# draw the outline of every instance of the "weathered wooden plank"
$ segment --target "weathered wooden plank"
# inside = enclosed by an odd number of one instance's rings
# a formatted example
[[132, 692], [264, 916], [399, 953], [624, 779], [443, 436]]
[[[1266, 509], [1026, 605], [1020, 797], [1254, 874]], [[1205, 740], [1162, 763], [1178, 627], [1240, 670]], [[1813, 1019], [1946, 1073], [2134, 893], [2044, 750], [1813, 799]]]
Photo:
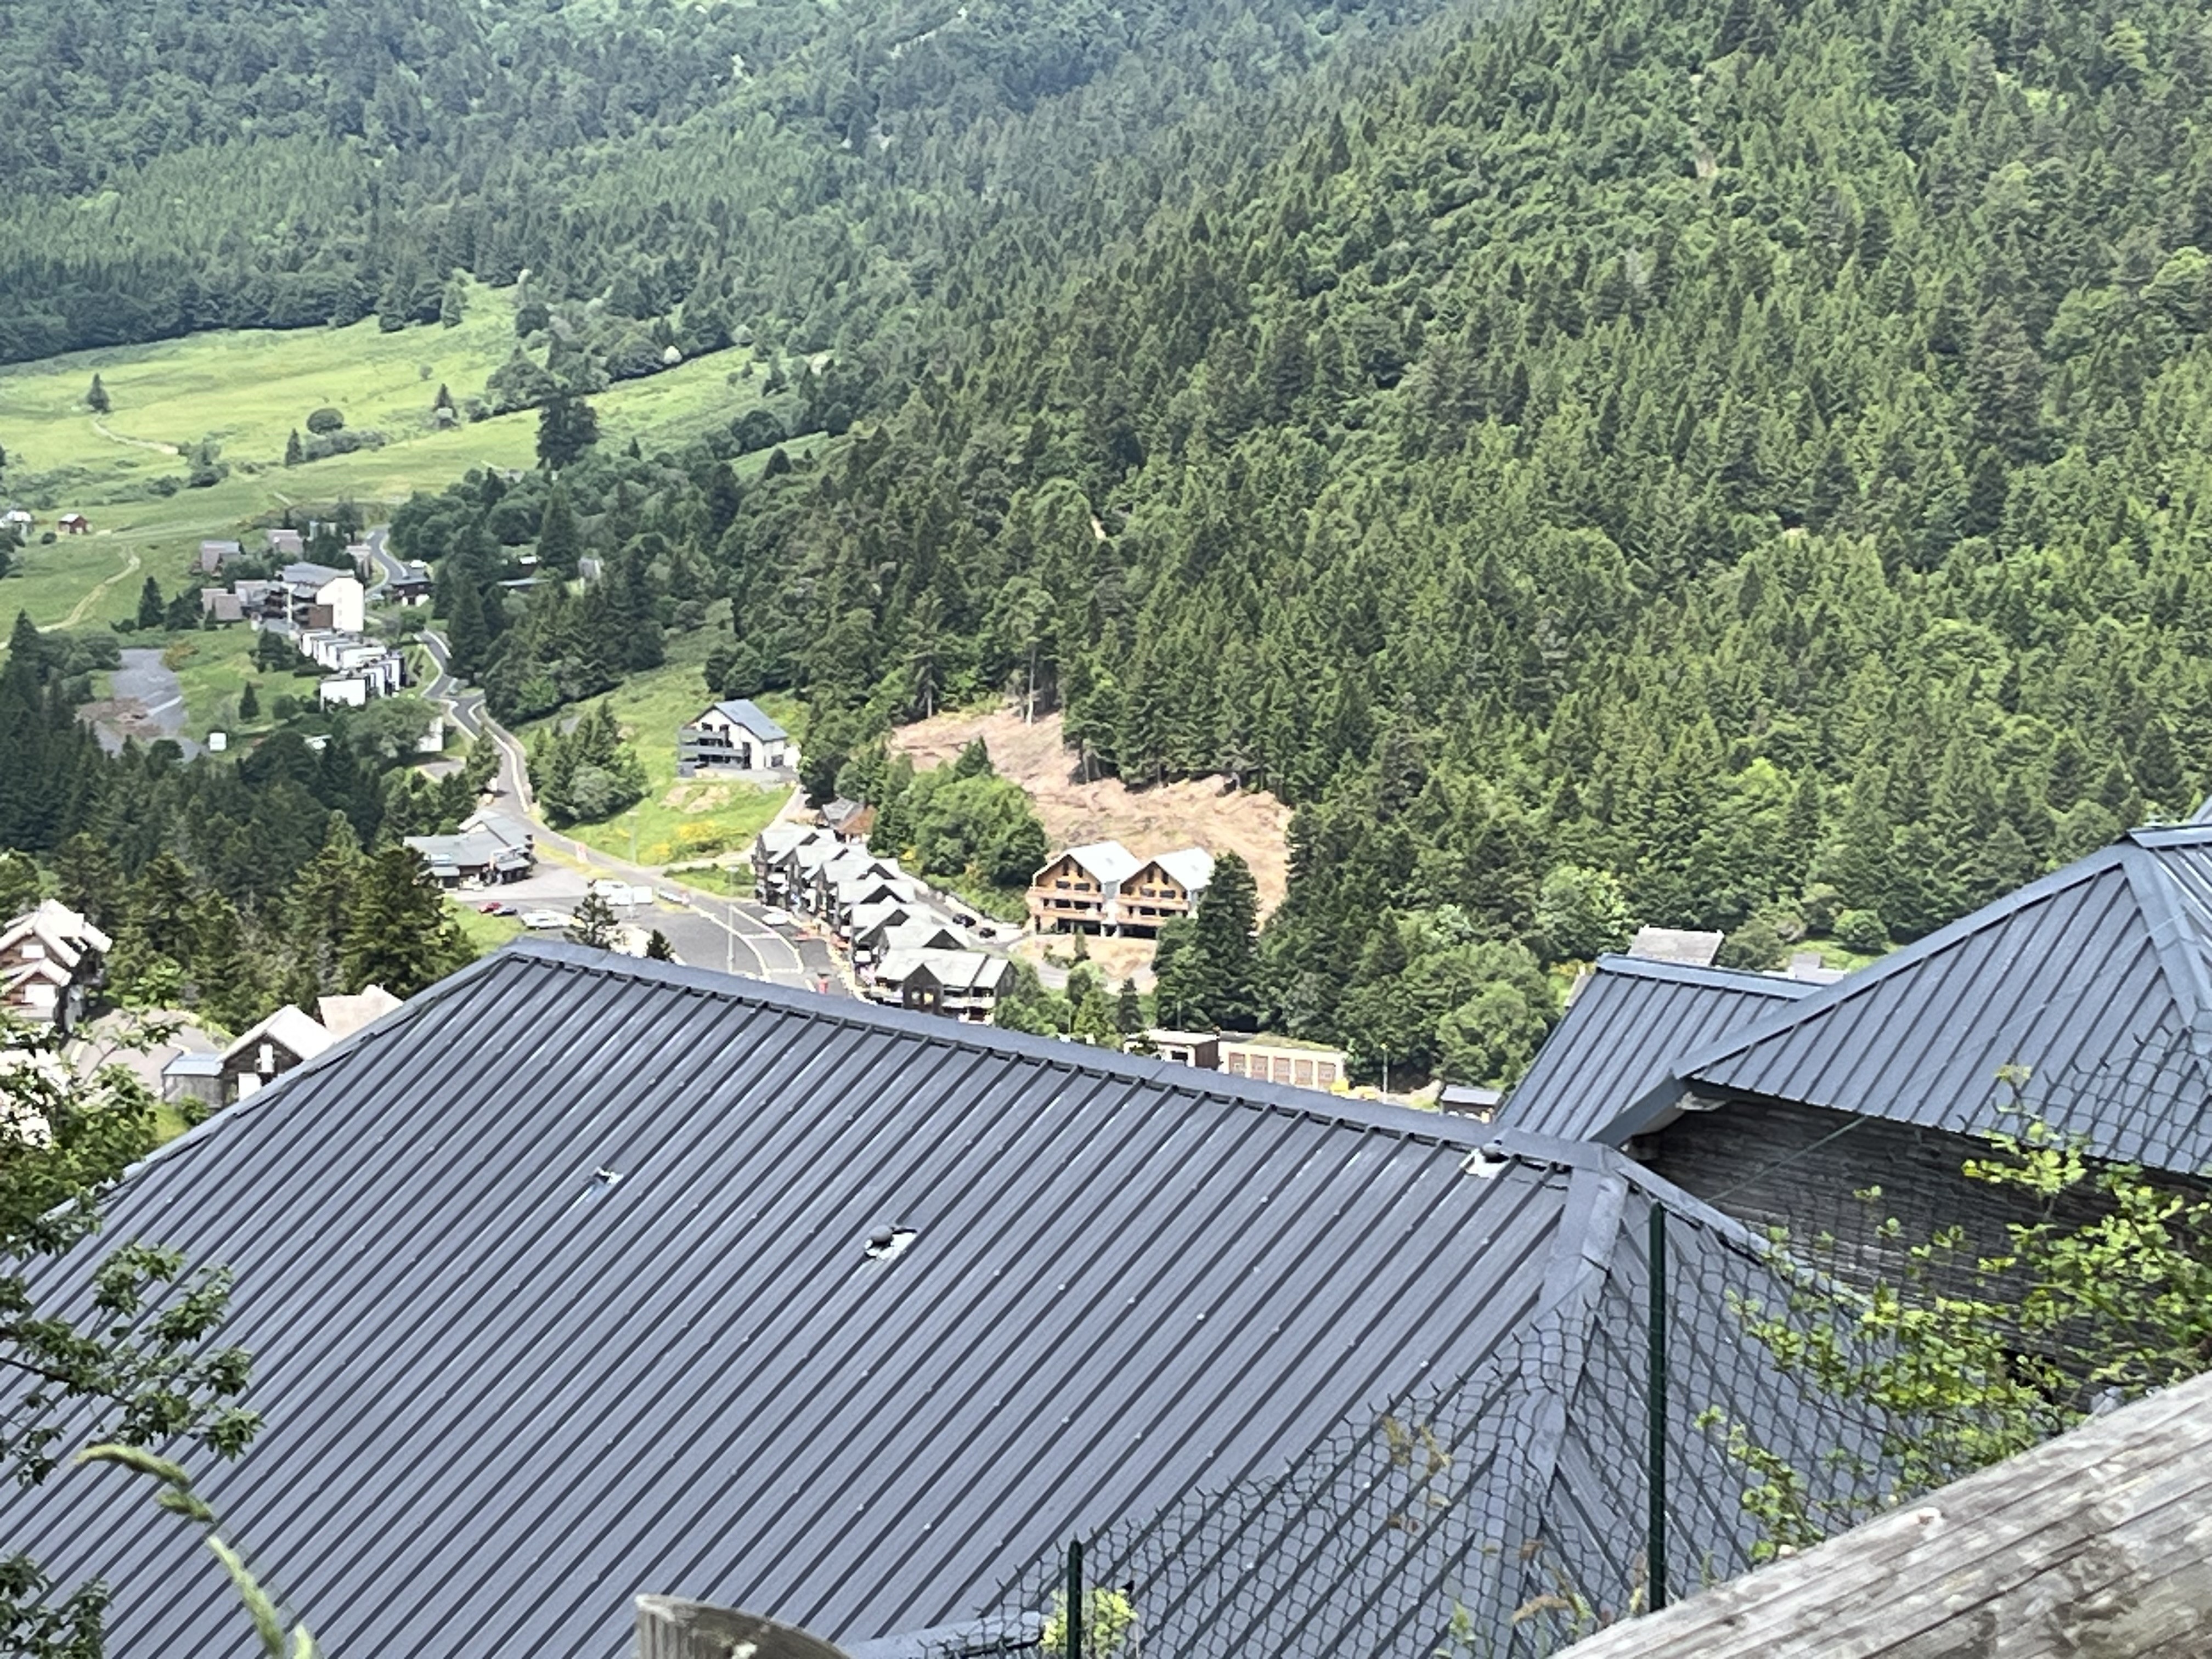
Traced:
[[1748, 1659], [1815, 1654], [1821, 1659], [2142, 1659], [2148, 1655], [2212, 1655], [2212, 1376], [2204, 1376], [2138, 1402], [1805, 1553], [1577, 1645], [1575, 1659]]

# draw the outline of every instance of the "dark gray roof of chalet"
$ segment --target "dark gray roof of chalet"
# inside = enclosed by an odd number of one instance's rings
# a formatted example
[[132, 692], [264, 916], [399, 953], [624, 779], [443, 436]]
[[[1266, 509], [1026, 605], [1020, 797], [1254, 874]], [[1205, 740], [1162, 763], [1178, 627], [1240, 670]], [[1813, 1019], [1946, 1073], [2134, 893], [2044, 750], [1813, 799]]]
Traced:
[[1808, 981], [1618, 955], [1601, 957], [1589, 978], [1494, 1117], [1497, 1127], [1582, 1140], [1596, 1134], [1668, 1074], [1670, 1066], [1683, 1055], [1818, 989]]
[[[113, 1193], [102, 1240], [59, 1263], [48, 1289], [67, 1307], [102, 1249], [145, 1238], [236, 1270], [228, 1338], [252, 1350], [264, 1431], [241, 1462], [208, 1468], [200, 1488], [329, 1651], [395, 1659], [474, 1651], [612, 1659], [641, 1590], [740, 1605], [848, 1641], [970, 1618], [1013, 1570], [1069, 1533], [1273, 1470], [1360, 1405], [1477, 1368], [1620, 1243], [1627, 1161], [1593, 1148], [1469, 1164], [1490, 1127], [558, 945], [520, 944], [495, 953], [163, 1149]], [[185, 1528], [119, 1472], [95, 1468], [2, 1500], [10, 1547], [33, 1551], [62, 1584], [101, 1575], [113, 1586], [112, 1656], [252, 1652], [234, 1595]], [[1600, 1457], [1570, 1483], [1598, 1527], [1620, 1520], [1619, 1472]]]
[[[1683, 1591], [1748, 1571], [1759, 1537], [1741, 1499], [1753, 1479], [1728, 1449], [1729, 1425], [1803, 1474], [1810, 1508], [1846, 1497], [1869, 1510], [1886, 1487], [1876, 1425], [1864, 1411], [1808, 1395], [1745, 1327], [1746, 1306], [1786, 1320], [1790, 1291], [1747, 1231], [1607, 1147], [1511, 1133], [1496, 1135], [1480, 1161], [1504, 1206], [1548, 1195], [1559, 1207], [1550, 1249], [1521, 1271], [1542, 1281], [1539, 1305], [1463, 1372], [1433, 1367], [1392, 1398], [1363, 1401], [1285, 1462], [1231, 1484], [1200, 1486], [1158, 1512], [1128, 1516], [1086, 1534], [1085, 1571], [1093, 1583], [1130, 1587], [1146, 1652], [1424, 1659], [1438, 1653], [1511, 1654], [1557, 1652], [1588, 1622], [1620, 1619], [1640, 1593], [1649, 1513], [1649, 1221], [1655, 1206], [1667, 1211], [1669, 1387], [1665, 1426], [1669, 1582]], [[1060, 1579], [1059, 1551], [1045, 1550], [979, 1621], [866, 1646], [866, 1659], [947, 1659], [1036, 1631]]]
[[2002, 1066], [2030, 1069], [2018, 1108], [2057, 1129], [2084, 1137], [2096, 1155], [2191, 1171], [2212, 1164], [2212, 824], [2142, 829], [1752, 1024], [1679, 1058], [1665, 1079], [1599, 1134], [1613, 1146], [1668, 1121], [1686, 1094], [1788, 1101], [1962, 1132], [1994, 1127], [2014, 1103], [1997, 1076]]

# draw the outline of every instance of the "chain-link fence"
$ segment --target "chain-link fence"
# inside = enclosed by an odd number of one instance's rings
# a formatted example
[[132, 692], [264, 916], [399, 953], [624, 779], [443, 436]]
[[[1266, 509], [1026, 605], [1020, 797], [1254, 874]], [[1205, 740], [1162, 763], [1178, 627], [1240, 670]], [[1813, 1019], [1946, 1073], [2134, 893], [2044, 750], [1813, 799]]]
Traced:
[[[1185, 1656], [1402, 1656], [1402, 1659], [1535, 1659], [1652, 1605], [1747, 1569], [1796, 1514], [1852, 1518], [1879, 1507], [1894, 1484], [1893, 1448], [1908, 1430], [1876, 1411], [1825, 1398], [1778, 1359], [1774, 1344], [1807, 1340], [1826, 1301], [1802, 1294], [1816, 1276], [1784, 1267], [1736, 1230], [1668, 1217], [1657, 1236], [1667, 1272], [1654, 1299], [1648, 1228], [1629, 1216], [1610, 1258], [1462, 1378], [1415, 1388], [1338, 1425], [1278, 1474], [1190, 1495], [1152, 1515], [1110, 1522], [1082, 1540], [1089, 1659], [1185, 1659]], [[1066, 1546], [1042, 1553], [1009, 1585], [994, 1610], [937, 1652], [1066, 1651]], [[1744, 1500], [1784, 1478], [1780, 1531]]]
[[[1341, 1421], [1279, 1472], [1186, 1497], [1146, 1516], [1105, 1517], [1081, 1540], [1080, 1589], [1071, 1584], [1066, 1541], [1040, 1553], [975, 1624], [935, 1643], [933, 1653], [1067, 1652], [1066, 1609], [1080, 1607], [1086, 1659], [1539, 1659], [1601, 1629], [1846, 1528], [2079, 1419], [2112, 1395], [2079, 1328], [2012, 1320], [2039, 1261], [2026, 1237], [2081, 1237], [2119, 1204], [2094, 1153], [2145, 1160], [2147, 1178], [2186, 1203], [2203, 1197], [2195, 1136], [2212, 1134], [2196, 1036], [2162, 1033], [2088, 1069], [2045, 1079], [2011, 1071], [1994, 1085], [1973, 1135], [1867, 1117], [1845, 1119], [1693, 1206], [1638, 1180], [1604, 1248], [1585, 1247], [1583, 1276], [1462, 1377], [1419, 1386]], [[1990, 1376], [1946, 1372], [1927, 1349], [1900, 1337], [1904, 1307], [2003, 1330]], [[2212, 1262], [2212, 1213], [2170, 1212], [2177, 1249]], [[1995, 1174], [2044, 1158], [2046, 1174], [2078, 1153], [2090, 1175], [2058, 1186]], [[2106, 1348], [2124, 1322], [2091, 1310]]]

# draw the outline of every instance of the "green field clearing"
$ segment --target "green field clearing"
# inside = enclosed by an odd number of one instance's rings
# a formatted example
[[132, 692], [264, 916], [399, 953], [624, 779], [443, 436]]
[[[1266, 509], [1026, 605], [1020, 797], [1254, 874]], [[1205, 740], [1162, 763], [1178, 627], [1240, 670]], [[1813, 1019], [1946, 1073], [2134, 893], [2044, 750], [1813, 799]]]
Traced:
[[[8, 495], [33, 507], [46, 528], [58, 512], [83, 511], [94, 533], [27, 547], [0, 589], [0, 617], [24, 610], [40, 628], [102, 623], [131, 617], [148, 574], [170, 592], [198, 579], [192, 567], [200, 539], [239, 537], [292, 507], [325, 507], [349, 498], [368, 508], [443, 488], [477, 466], [533, 466], [538, 415], [528, 410], [441, 431], [432, 427], [431, 406], [441, 382], [464, 403], [513, 350], [513, 304], [507, 293], [477, 288], [459, 327], [425, 325], [384, 334], [372, 319], [343, 330], [223, 331], [152, 345], [88, 351], [0, 370], [0, 444], [8, 453]], [[672, 449], [711, 424], [727, 422], [761, 398], [760, 381], [740, 374], [752, 354], [732, 349], [593, 395], [605, 442]], [[341, 409], [349, 428], [381, 430], [386, 446], [289, 468], [281, 460], [290, 432], [324, 404]], [[209, 488], [152, 495], [155, 480], [185, 476], [179, 449], [213, 438], [231, 475]], [[100, 374], [113, 407], [97, 420], [82, 402], [94, 372]]]
[[465, 902], [449, 896], [447, 902], [464, 936], [480, 956], [500, 947], [524, 933], [521, 922], [514, 917], [484, 915], [475, 907], [477, 901]]
[[[784, 805], [789, 787], [763, 788], [728, 776], [680, 781], [676, 778], [676, 732], [704, 708], [708, 700], [698, 659], [714, 630], [705, 629], [696, 635], [671, 637], [669, 664], [633, 678], [608, 696], [617, 717], [642, 761], [649, 787], [638, 805], [602, 823], [570, 826], [561, 833], [613, 857], [635, 860], [651, 866], [702, 859], [745, 848]], [[768, 696], [759, 700], [768, 713], [798, 733], [799, 710], [793, 699]], [[520, 729], [526, 745], [554, 720], [569, 719], [574, 709]]]

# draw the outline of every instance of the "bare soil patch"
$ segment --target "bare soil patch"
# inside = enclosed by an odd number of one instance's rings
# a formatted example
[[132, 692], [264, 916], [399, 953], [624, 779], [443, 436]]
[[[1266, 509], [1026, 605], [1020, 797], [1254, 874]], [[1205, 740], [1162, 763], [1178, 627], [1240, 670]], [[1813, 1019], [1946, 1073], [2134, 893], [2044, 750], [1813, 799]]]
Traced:
[[980, 736], [998, 772], [1018, 783], [1030, 794], [1054, 849], [1107, 839], [1119, 841], [1140, 858], [1195, 844], [1217, 854], [1235, 851], [1251, 866], [1263, 915], [1282, 902], [1287, 884], [1287, 832], [1292, 810], [1270, 794], [1257, 791], [1225, 792], [1228, 780], [1218, 777], [1174, 783], [1147, 790], [1132, 790], [1117, 780], [1079, 781], [1076, 757], [1063, 741], [1061, 717], [1055, 714], [1024, 726], [1017, 709], [941, 714], [894, 732], [892, 743], [923, 769], [948, 760]]

